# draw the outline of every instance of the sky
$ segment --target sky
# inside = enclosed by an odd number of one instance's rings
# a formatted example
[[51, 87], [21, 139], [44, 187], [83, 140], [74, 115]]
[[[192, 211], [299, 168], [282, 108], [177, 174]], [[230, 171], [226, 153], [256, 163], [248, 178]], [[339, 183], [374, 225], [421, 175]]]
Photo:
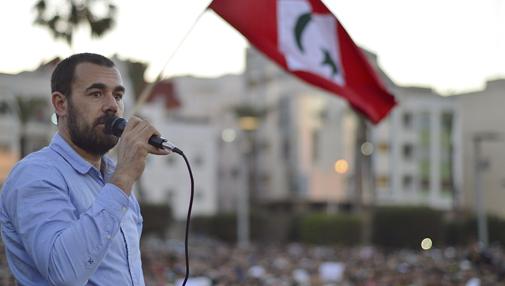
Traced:
[[[377, 54], [380, 66], [395, 83], [402, 85], [430, 87], [445, 95], [482, 89], [488, 79], [505, 78], [505, 0], [323, 0], [359, 46]], [[86, 28], [80, 28], [70, 48], [63, 40], [54, 40], [48, 31], [32, 24], [35, 14], [32, 7], [36, 0], [11, 1], [0, 1], [0, 73], [13, 73], [34, 69], [41, 63], [57, 56], [64, 57], [76, 52], [94, 52], [110, 56], [116, 54], [121, 58], [145, 62], [149, 65], [146, 75], [147, 80], [152, 80], [161, 73], [165, 77], [176, 75], [189, 75], [211, 77], [243, 71], [245, 63], [245, 50], [248, 45], [246, 39], [211, 11], [203, 12], [211, 0], [169, 0], [115, 1], [119, 8], [116, 27], [103, 38], [93, 39]], [[57, 4], [65, 0], [50, 0]]]

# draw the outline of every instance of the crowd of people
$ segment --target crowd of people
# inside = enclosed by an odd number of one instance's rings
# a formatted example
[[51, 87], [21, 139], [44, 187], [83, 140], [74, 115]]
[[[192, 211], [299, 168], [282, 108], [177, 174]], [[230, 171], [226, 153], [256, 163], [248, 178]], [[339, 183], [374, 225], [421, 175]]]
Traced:
[[[266, 285], [287, 286], [330, 285], [397, 286], [460, 285], [474, 286], [481, 285], [505, 285], [505, 253], [501, 247], [494, 246], [482, 252], [476, 245], [466, 248], [458, 248], [448, 247], [443, 249], [419, 250], [405, 250], [386, 251], [371, 247], [344, 247], [312, 246], [297, 244], [262, 246], [256, 245], [246, 248], [233, 247], [227, 244], [211, 240], [201, 239], [192, 243], [190, 250], [191, 277], [199, 277], [194, 285]], [[168, 285], [176, 285], [177, 280], [184, 277], [185, 265], [183, 244], [175, 241], [163, 241], [151, 238], [145, 240], [142, 247], [145, 279], [147, 285], [163, 286]]]
[[[213, 240], [200, 238], [192, 240], [190, 247], [190, 278], [188, 286], [262, 285], [288, 286], [347, 285], [376, 286], [430, 286], [461, 285], [470, 286], [505, 285], [505, 250], [498, 246], [494, 246], [483, 252], [477, 247], [432, 249], [427, 251], [419, 250], [404, 250], [387, 251], [372, 247], [362, 247], [312, 246], [293, 243], [284, 245], [254, 245], [244, 248]], [[185, 274], [184, 244], [180, 241], [159, 239], [151, 237], [142, 241], [143, 266], [146, 285], [159, 286], [179, 285]], [[8, 286], [16, 284], [7, 266], [3, 247], [0, 243], [0, 285]]]

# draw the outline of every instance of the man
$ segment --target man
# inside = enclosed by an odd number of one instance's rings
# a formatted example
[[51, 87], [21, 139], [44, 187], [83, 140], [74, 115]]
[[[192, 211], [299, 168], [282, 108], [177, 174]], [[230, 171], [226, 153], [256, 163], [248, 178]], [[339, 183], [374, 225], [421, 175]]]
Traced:
[[[51, 80], [52, 104], [58, 119], [58, 129], [49, 146], [27, 156], [14, 167], [6, 181], [0, 199], [0, 214], [1, 232], [5, 247], [10, 270], [21, 285], [144, 285], [139, 245], [142, 223], [138, 202], [132, 194], [132, 186], [143, 172], [147, 154], [167, 155], [169, 151], [155, 148], [147, 143], [150, 136], [158, 133], [148, 122], [136, 117], [130, 119], [120, 140], [104, 133], [104, 122], [111, 116], [123, 116], [123, 95], [125, 91], [120, 74], [111, 60], [99, 55], [86, 53], [74, 55], [60, 62], [53, 72]], [[117, 166], [105, 154], [117, 144]]]

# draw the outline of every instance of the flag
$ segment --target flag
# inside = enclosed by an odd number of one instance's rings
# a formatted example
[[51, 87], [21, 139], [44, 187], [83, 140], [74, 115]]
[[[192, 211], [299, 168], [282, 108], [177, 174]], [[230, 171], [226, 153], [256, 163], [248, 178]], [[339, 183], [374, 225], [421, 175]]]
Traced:
[[356, 109], [367, 116], [372, 122], [377, 123], [386, 116], [396, 103], [394, 97], [385, 88], [362, 52], [352, 40], [344, 28], [324, 4], [319, 0], [213, 0], [209, 7], [240, 32], [258, 49], [284, 69], [307, 82], [344, 98]]

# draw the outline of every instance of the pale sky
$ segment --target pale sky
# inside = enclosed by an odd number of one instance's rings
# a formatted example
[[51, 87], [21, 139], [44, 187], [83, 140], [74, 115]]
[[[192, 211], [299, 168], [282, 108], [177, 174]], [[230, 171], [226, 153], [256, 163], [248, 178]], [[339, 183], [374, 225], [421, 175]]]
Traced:
[[[377, 54], [380, 66], [398, 85], [418, 85], [431, 87], [443, 93], [481, 89], [487, 79], [505, 77], [505, 0], [323, 0], [334, 13], [357, 44]], [[48, 32], [40, 27], [32, 25], [34, 14], [32, 7], [36, 0], [0, 1], [0, 72], [11, 73], [34, 69], [42, 62], [57, 56], [65, 57], [74, 52], [90, 51], [110, 56], [117, 53], [120, 57], [143, 61], [149, 64], [147, 76], [150, 80], [158, 75], [173, 52], [210, 0], [170, 0], [116, 1], [119, 11], [116, 27], [102, 39], [92, 39], [85, 29], [80, 30], [70, 49], [62, 40], [55, 41]], [[162, 74], [166, 76], [188, 74], [199, 76], [216, 76], [228, 73], [239, 73], [244, 69], [247, 40], [212, 12], [205, 12]]]

